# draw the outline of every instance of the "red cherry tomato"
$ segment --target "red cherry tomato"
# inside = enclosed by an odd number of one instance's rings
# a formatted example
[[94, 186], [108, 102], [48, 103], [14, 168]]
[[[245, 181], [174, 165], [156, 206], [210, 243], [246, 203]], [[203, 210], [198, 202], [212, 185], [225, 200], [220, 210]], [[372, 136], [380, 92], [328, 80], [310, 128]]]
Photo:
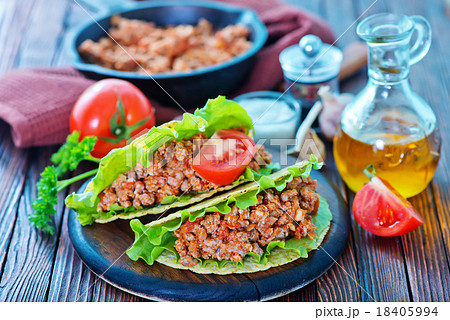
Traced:
[[125, 146], [128, 140], [146, 132], [150, 128], [155, 125], [154, 111], [150, 103], [143, 93], [135, 86], [127, 81], [116, 79], [105, 79], [94, 84], [84, 91], [75, 104], [72, 110], [70, 122], [70, 131], [78, 130], [81, 134], [81, 139], [86, 136], [96, 136], [99, 138], [91, 154], [95, 157], [104, 157], [107, 153], [113, 149]]
[[388, 182], [383, 180], [376, 176], [372, 176], [370, 181], [359, 190], [356, 195], [353, 202], [353, 214], [357, 222], [366, 230], [376, 235], [386, 237], [403, 235], [413, 230], [424, 223], [423, 219], [417, 211], [412, 207], [411, 203], [401, 196]]
[[193, 169], [203, 178], [217, 185], [225, 185], [230, 184], [238, 178], [243, 173], [255, 154], [256, 150], [254, 141], [248, 136], [240, 131], [229, 129], [223, 129], [217, 131], [201, 148], [194, 158], [193, 163]]

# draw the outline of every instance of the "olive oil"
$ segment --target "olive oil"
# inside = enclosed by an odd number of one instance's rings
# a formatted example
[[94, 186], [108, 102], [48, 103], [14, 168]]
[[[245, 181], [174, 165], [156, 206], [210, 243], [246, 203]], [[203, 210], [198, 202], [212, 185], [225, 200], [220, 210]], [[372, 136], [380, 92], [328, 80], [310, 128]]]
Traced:
[[[369, 180], [362, 171], [370, 164], [374, 165], [377, 175], [386, 180], [404, 197], [411, 197], [424, 190], [434, 175], [440, 155], [440, 138], [438, 134], [436, 116], [429, 104], [413, 91], [408, 80], [410, 66], [423, 58], [429, 50], [431, 42], [431, 28], [425, 18], [418, 16], [408, 17], [403, 15], [390, 13], [371, 15], [358, 24], [357, 33], [368, 45], [368, 83], [343, 110], [340, 121], [341, 128], [334, 140], [334, 154], [337, 167], [343, 179], [352, 191], [357, 191]], [[416, 30], [417, 36], [412, 40], [412, 35]]]
[[352, 137], [340, 128], [334, 139], [333, 150], [336, 164], [342, 178], [350, 189], [356, 192], [369, 180], [363, 171], [368, 165], [374, 164], [377, 175], [386, 180], [404, 197], [411, 197], [423, 191], [431, 180], [438, 164], [440, 147], [440, 140], [435, 130], [426, 136], [406, 135], [395, 133], [359, 133], [358, 137]]

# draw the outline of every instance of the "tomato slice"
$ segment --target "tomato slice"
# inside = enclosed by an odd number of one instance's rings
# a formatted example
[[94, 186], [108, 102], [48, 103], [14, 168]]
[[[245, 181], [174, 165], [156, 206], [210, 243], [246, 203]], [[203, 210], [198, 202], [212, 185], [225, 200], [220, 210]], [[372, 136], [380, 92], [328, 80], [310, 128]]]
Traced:
[[404, 198], [387, 182], [376, 176], [372, 176], [370, 181], [359, 190], [356, 195], [353, 202], [353, 214], [357, 222], [366, 230], [376, 235], [386, 237], [403, 235], [413, 230], [423, 224], [424, 220], [408, 201]]
[[231, 129], [220, 129], [213, 136], [202, 145], [199, 151], [195, 156], [193, 160], [193, 169], [203, 178], [208, 181], [218, 185], [226, 185], [230, 184], [234, 181], [244, 172], [256, 153], [256, 149], [254, 141], [247, 135], [239, 131]]

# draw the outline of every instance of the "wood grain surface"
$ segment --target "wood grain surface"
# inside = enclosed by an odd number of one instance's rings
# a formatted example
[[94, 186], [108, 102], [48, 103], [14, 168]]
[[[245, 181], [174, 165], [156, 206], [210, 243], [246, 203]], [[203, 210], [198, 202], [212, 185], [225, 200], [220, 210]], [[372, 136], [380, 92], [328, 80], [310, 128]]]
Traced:
[[[331, 0], [285, 0], [290, 3], [315, 13], [328, 21], [339, 39], [337, 45], [342, 47], [358, 39], [355, 33], [356, 19], [378, 12], [388, 11], [413, 15], [423, 15], [433, 27], [433, 42], [429, 52], [424, 59], [411, 68], [410, 81], [413, 89], [430, 104], [438, 116], [438, 124], [443, 143], [440, 162], [434, 179], [425, 191], [410, 200], [426, 220], [425, 225], [405, 236], [388, 239], [375, 237], [359, 227], [352, 219], [352, 230], [347, 247], [338, 262], [317, 281], [275, 301], [394, 301], [450, 301], [450, 190], [450, 144], [449, 112], [450, 62], [448, 58], [450, 19], [445, 14], [445, 0], [343, 0], [338, 2]], [[57, 232], [54, 237], [49, 237], [31, 228], [26, 217], [31, 211], [30, 204], [35, 195], [35, 184], [39, 173], [46, 164], [55, 147], [20, 149], [14, 147], [8, 126], [0, 120], [0, 229], [0, 301], [138, 301], [142, 299], [115, 288], [95, 276], [81, 261], [74, 251], [67, 232], [68, 210], [60, 203], [56, 217]], [[69, 60], [64, 50], [64, 40], [70, 28], [89, 19], [73, 0], [16, 0], [0, 1], [0, 76], [15, 68], [67, 65]], [[338, 186], [344, 198], [351, 202], [354, 195], [347, 190], [336, 170], [328, 142], [325, 175]], [[341, 83], [341, 91], [357, 93], [367, 83], [366, 69]], [[75, 185], [67, 192], [76, 190], [79, 185]]]

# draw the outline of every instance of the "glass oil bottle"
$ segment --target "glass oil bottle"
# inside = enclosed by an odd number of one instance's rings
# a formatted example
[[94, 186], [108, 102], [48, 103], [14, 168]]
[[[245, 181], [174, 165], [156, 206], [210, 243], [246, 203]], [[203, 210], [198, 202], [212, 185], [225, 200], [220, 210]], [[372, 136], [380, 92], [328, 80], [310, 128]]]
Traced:
[[[424, 190], [434, 175], [440, 155], [440, 138], [436, 125], [436, 117], [430, 106], [411, 89], [408, 79], [410, 66], [423, 58], [429, 50], [431, 42], [431, 29], [424, 17], [416, 16], [409, 17], [397, 14], [377, 14], [367, 18], [358, 25], [357, 32], [360, 37], [367, 42], [369, 49], [368, 68], [369, 80], [367, 85], [345, 109], [342, 114], [340, 127], [334, 139], [333, 151], [337, 167], [344, 181], [351, 190], [357, 192], [368, 180], [363, 171], [368, 165], [373, 164], [378, 175], [388, 181], [403, 197], [411, 197]], [[416, 41], [410, 46], [413, 31], [417, 31]]]

